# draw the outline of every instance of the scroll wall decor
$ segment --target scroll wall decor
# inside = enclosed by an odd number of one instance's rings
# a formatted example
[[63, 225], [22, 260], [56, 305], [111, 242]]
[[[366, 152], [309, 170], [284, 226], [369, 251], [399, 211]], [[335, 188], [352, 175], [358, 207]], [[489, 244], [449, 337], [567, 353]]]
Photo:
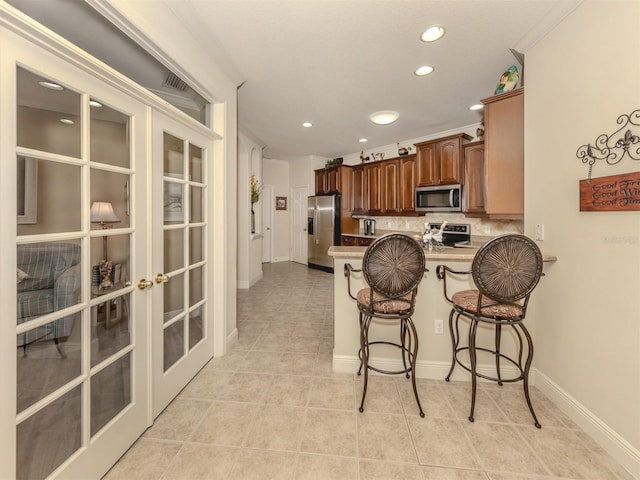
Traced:
[[593, 144], [586, 144], [578, 148], [576, 155], [583, 163], [588, 165], [588, 179], [580, 181], [580, 211], [607, 211], [640, 210], [640, 172], [596, 178], [592, 179], [592, 172], [595, 164], [602, 161], [609, 165], [616, 165], [627, 156], [633, 160], [640, 160], [640, 137], [636, 133], [640, 133], [640, 108], [628, 115], [624, 114], [618, 117], [617, 122], [619, 128], [610, 134], [602, 134], [598, 136]]

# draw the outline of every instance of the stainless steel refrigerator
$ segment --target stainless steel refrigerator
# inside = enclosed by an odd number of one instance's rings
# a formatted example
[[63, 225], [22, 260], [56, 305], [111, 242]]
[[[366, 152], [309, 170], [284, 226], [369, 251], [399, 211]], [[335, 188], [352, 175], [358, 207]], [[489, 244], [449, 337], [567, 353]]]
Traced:
[[328, 254], [329, 247], [333, 245], [340, 245], [341, 232], [340, 231], [340, 195], [335, 194], [333, 195], [321, 195], [308, 197], [308, 267], [323, 270], [333, 273], [333, 259]]

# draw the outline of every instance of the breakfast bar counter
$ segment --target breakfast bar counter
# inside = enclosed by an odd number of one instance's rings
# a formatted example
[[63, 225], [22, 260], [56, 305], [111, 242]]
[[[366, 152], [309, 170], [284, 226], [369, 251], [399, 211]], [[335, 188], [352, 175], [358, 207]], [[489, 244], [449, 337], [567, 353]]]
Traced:
[[[413, 319], [418, 333], [419, 349], [417, 357], [416, 376], [420, 378], [444, 379], [450, 367], [452, 354], [448, 320], [451, 308], [444, 298], [442, 281], [438, 280], [436, 274], [437, 265], [444, 264], [457, 271], [469, 271], [477, 248], [462, 248], [444, 247], [425, 251], [427, 270], [419, 286]], [[358, 354], [360, 346], [360, 332], [356, 302], [349, 296], [347, 281], [344, 272], [346, 263], [359, 270], [366, 247], [350, 246], [331, 246], [328, 253], [334, 260], [334, 335], [333, 368], [335, 372], [356, 373], [360, 365]], [[395, 348], [382, 345], [370, 354], [377, 364], [388, 370], [400, 369], [401, 361]], [[397, 325], [386, 325], [382, 322], [374, 322], [371, 328], [371, 334], [382, 340], [395, 342], [398, 335]], [[474, 288], [472, 277], [468, 275], [447, 279], [447, 287], [450, 292]], [[351, 287], [353, 295], [366, 286], [361, 272], [351, 274]], [[478, 332], [478, 345], [492, 343], [494, 339], [492, 329]], [[527, 322], [534, 333], [536, 293], [531, 298]], [[506, 335], [502, 342], [505, 353], [513, 355], [516, 343]], [[480, 372], [485, 366], [489, 370], [494, 369], [494, 358], [478, 358]], [[554, 255], [543, 255], [545, 272], [553, 268], [553, 264], [557, 259]], [[469, 380], [468, 374], [461, 369], [455, 369], [452, 380]], [[436, 333], [435, 325], [437, 320], [442, 320], [445, 329]], [[542, 276], [541, 285], [545, 282]]]

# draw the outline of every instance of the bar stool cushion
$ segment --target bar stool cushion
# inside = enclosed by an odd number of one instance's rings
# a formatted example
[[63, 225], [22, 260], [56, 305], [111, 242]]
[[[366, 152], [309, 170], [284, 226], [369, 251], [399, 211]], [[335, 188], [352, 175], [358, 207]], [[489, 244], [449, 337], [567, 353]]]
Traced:
[[[484, 317], [504, 319], [516, 319], [521, 317], [523, 312], [521, 303], [499, 303], [483, 295], [480, 315]], [[458, 292], [452, 295], [452, 300], [454, 304], [466, 312], [476, 314], [477, 308], [479, 291], [475, 289]]]
[[371, 305], [371, 288], [362, 288], [357, 294], [357, 301], [365, 310], [386, 314], [401, 314], [410, 310], [412, 302], [412, 294], [411, 292], [401, 297], [390, 299], [373, 290], [373, 309]]

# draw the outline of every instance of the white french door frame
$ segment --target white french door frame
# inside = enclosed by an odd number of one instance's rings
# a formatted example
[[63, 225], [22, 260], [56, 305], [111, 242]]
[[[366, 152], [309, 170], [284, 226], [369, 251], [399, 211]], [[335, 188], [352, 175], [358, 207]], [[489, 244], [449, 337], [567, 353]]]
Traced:
[[[146, 135], [149, 119], [149, 108], [58, 55], [0, 27], [0, 48], [3, 53], [0, 59], [0, 136], [3, 140], [0, 147], [0, 183], [5, 201], [0, 206], [0, 247], [3, 253], [0, 257], [0, 274], [3, 286], [0, 290], [4, 321], [0, 323], [0, 381], [3, 387], [0, 391], [0, 432], [0, 478], [12, 478], [16, 476], [17, 434], [18, 424], [75, 388], [81, 387], [81, 414], [80, 447], [57, 467], [50, 475], [77, 478], [101, 477], [150, 424], [150, 407], [148, 381], [150, 377], [148, 314], [145, 297], [129, 286], [118, 292], [130, 295], [130, 342], [117, 353], [95, 365], [91, 365], [90, 337], [91, 308], [99, 303], [90, 298], [90, 240], [100, 234], [91, 230], [89, 215], [90, 196], [89, 183], [91, 165], [89, 161], [89, 95], [124, 113], [130, 118], [130, 168], [115, 169], [130, 176], [131, 224], [114, 233], [130, 236], [131, 275], [135, 276], [148, 269], [148, 257], [134, 255], [146, 243], [147, 231], [146, 217], [140, 209], [145, 209], [148, 157]], [[17, 391], [16, 324], [8, 319], [16, 319], [16, 295], [14, 275], [16, 266], [16, 153], [20, 154], [30, 153], [44, 160], [77, 166], [81, 171], [81, 227], [79, 231], [32, 235], [22, 241], [27, 242], [79, 239], [82, 250], [81, 259], [82, 277], [80, 302], [72, 307], [73, 312], [81, 312], [81, 373], [74, 379], [51, 392], [41, 400], [17, 414], [16, 395]], [[17, 103], [16, 71], [19, 66], [55, 79], [80, 92], [82, 100], [81, 152], [79, 159], [17, 147]], [[105, 365], [131, 354], [131, 401], [94, 435], [90, 430], [91, 380]]]
[[[155, 419], [214, 354], [214, 345], [213, 278], [214, 258], [212, 254], [212, 207], [209, 198], [211, 191], [210, 184], [212, 180], [214, 139], [213, 135], [205, 136], [157, 111], [152, 114], [152, 146], [154, 167], [151, 177], [152, 183], [149, 214], [152, 221], [152, 231], [149, 252], [151, 251], [153, 275], [170, 273], [164, 271], [164, 215], [163, 208], [164, 186], [164, 134], [166, 133], [185, 141], [183, 156], [185, 172], [188, 172], [188, 145], [193, 145], [202, 149], [203, 186], [204, 202], [203, 221], [196, 224], [204, 229], [203, 260], [194, 265], [203, 269], [205, 282], [203, 290], [203, 301], [196, 303], [205, 313], [203, 328], [204, 337], [193, 348], [189, 349], [188, 326], [187, 315], [196, 308], [188, 306], [190, 285], [189, 276], [189, 245], [185, 240], [183, 256], [184, 263], [178, 275], [185, 275], [186, 292], [184, 292], [185, 316], [177, 319], [184, 322], [186, 335], [183, 340], [186, 354], [164, 372], [164, 329], [170, 322], [164, 323], [164, 301], [165, 283], [156, 283], [155, 278], [149, 279], [155, 283], [151, 293], [153, 298], [151, 322], [152, 348], [152, 412]], [[189, 191], [190, 178], [183, 178], [184, 209], [182, 214], [190, 216]], [[184, 224], [175, 226], [177, 230], [187, 228], [191, 221], [187, 218]]]

